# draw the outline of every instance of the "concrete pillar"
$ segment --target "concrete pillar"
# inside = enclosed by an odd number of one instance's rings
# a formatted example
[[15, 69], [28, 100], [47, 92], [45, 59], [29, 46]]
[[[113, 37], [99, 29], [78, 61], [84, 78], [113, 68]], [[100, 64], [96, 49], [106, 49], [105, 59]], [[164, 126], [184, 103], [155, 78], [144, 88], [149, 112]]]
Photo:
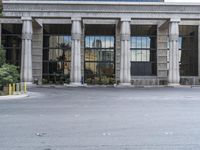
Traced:
[[32, 26], [32, 18], [30, 17], [22, 17], [23, 26], [22, 29], [22, 45], [21, 62], [21, 82], [33, 83], [32, 82], [32, 35], [33, 31]]
[[81, 84], [81, 41], [82, 31], [81, 22], [81, 18], [72, 18], [72, 32], [71, 30], [72, 37], [72, 41], [71, 58], [71, 68], [70, 79], [71, 83], [70, 84], [74, 86], [80, 86]]
[[120, 34], [121, 40], [120, 38], [121, 44], [121, 48], [120, 65], [120, 85], [125, 85], [123, 86], [131, 85], [131, 75], [130, 71], [131, 67], [130, 58], [130, 37], [131, 33], [130, 24], [131, 19], [129, 18], [121, 18], [121, 23]]
[[168, 84], [173, 86], [180, 85], [180, 78], [179, 61], [179, 25], [180, 19], [170, 19], [169, 28], [169, 71], [168, 80]]

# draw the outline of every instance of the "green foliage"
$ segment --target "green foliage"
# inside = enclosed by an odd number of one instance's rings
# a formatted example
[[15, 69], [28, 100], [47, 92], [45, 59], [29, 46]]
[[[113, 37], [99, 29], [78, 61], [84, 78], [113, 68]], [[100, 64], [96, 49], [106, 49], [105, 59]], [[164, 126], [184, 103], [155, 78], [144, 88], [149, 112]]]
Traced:
[[98, 77], [92, 78], [88, 78], [86, 79], [86, 83], [92, 85], [98, 84], [99, 85], [114, 85], [115, 83], [115, 79], [112, 77], [108, 77], [104, 76], [100, 78]]
[[6, 59], [6, 55], [5, 51], [1, 46], [0, 48], [0, 67], [4, 64], [5, 64]]
[[11, 83], [15, 83], [19, 82], [20, 77], [19, 74], [19, 73], [16, 66], [8, 64], [4, 64], [0, 69], [0, 86], [5, 86]]

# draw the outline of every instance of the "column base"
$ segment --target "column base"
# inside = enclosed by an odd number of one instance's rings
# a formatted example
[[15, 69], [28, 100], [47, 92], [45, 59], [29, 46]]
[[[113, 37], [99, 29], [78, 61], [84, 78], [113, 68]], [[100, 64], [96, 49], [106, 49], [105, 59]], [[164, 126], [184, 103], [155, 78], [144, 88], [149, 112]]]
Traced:
[[78, 82], [72, 82], [69, 84], [64, 86], [71, 87], [83, 87], [84, 85]]
[[116, 86], [118, 87], [131, 87], [132, 86], [131, 83], [118, 83], [120, 84]]
[[171, 87], [180, 87], [181, 86], [180, 83], [168, 83], [168, 86]]

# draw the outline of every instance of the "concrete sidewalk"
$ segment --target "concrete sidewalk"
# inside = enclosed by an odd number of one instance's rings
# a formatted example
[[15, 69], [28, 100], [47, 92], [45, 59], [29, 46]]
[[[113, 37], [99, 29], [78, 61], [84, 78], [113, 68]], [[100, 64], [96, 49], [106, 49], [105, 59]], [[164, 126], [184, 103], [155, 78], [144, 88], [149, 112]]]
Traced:
[[10, 95], [4, 96], [0, 96], [0, 100], [4, 100], [17, 99], [21, 99], [29, 96], [27, 95], [29, 94], [21, 94], [19, 95]]

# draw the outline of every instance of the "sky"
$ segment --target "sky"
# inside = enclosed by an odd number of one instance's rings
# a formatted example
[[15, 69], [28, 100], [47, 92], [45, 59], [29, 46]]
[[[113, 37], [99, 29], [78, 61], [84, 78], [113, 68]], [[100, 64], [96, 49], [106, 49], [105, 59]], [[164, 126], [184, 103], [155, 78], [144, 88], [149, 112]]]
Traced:
[[200, 4], [200, 0], [164, 0], [167, 2], [194, 2], [198, 3], [199, 2]]

